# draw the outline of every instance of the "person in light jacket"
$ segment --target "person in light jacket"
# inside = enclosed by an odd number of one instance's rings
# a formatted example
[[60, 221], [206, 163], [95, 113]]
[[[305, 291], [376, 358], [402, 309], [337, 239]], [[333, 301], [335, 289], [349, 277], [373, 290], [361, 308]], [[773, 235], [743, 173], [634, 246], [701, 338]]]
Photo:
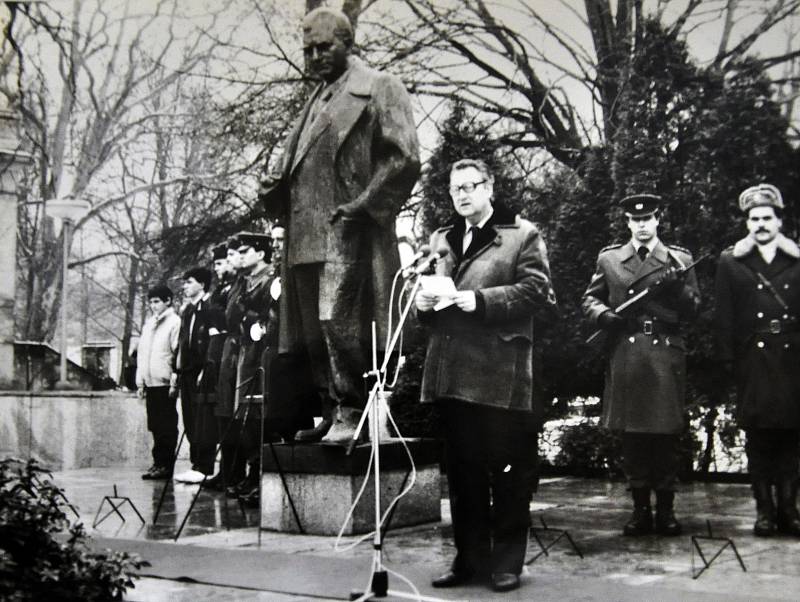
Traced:
[[136, 380], [139, 397], [146, 399], [147, 426], [153, 437], [153, 465], [142, 475], [142, 479], [162, 479], [171, 477], [178, 435], [178, 417], [176, 402], [178, 391], [176, 374], [174, 370], [179, 338], [181, 320], [172, 306], [173, 293], [166, 285], [156, 285], [148, 291], [148, 301], [151, 315], [144, 324], [138, 346]]

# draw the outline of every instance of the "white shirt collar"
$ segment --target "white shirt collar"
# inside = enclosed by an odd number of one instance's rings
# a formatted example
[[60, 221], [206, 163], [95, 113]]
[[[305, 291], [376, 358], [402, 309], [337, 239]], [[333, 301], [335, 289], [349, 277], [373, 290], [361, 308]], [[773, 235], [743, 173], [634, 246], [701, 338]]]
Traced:
[[488, 214], [476, 224], [474, 226], [465, 219], [465, 232], [468, 232], [471, 227], [483, 228], [492, 216], [494, 211], [491, 205]]
[[656, 246], [658, 245], [659, 241], [658, 237], [654, 237], [647, 243], [642, 243], [632, 237], [631, 241], [634, 247], [634, 249], [637, 253], [640, 247], [644, 246], [648, 249], [648, 253], [652, 253]]

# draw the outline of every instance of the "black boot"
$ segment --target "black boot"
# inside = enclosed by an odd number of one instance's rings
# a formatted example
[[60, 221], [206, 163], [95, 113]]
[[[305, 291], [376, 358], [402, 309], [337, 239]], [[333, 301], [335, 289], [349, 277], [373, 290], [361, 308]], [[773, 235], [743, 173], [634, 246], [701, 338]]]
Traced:
[[296, 443], [312, 443], [319, 442], [328, 432], [333, 424], [333, 402], [327, 395], [323, 395], [321, 400], [322, 416], [321, 422], [312, 428], [300, 430], [294, 434], [293, 439]]
[[752, 485], [754, 497], [756, 501], [757, 517], [753, 529], [755, 536], [765, 537], [774, 535], [776, 528], [775, 515], [776, 515], [771, 482], [767, 480], [755, 480]]
[[632, 496], [634, 504], [634, 509], [632, 517], [625, 525], [622, 533], [627, 536], [637, 536], [651, 533], [653, 529], [653, 520], [650, 499], [650, 488], [632, 488]]
[[671, 536], [676, 536], [682, 534], [682, 529], [681, 525], [677, 520], [674, 513], [674, 491], [658, 490], [656, 493], [656, 505], [655, 528], [656, 532], [662, 535]]
[[798, 489], [798, 482], [796, 477], [784, 477], [777, 483], [777, 500], [778, 498], [776, 525], [779, 532], [797, 537], [800, 537], [800, 515], [797, 510], [796, 501]]

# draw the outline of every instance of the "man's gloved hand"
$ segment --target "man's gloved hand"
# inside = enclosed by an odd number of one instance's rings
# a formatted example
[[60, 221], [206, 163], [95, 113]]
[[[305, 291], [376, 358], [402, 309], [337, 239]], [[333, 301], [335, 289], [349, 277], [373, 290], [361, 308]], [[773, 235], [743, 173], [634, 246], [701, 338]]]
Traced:
[[618, 332], [624, 330], [626, 323], [626, 319], [613, 311], [614, 310], [607, 310], [598, 317], [598, 324], [600, 328], [609, 332]]
[[675, 296], [680, 294], [684, 283], [678, 270], [674, 267], [670, 267], [663, 272], [660, 277], [654, 285], [657, 294], [664, 296]]

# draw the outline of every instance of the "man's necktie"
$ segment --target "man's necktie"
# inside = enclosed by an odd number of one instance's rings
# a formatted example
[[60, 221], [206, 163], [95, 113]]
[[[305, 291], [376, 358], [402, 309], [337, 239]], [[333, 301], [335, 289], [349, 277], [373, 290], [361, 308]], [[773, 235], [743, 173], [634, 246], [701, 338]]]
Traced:
[[647, 247], [643, 245], [638, 248], [637, 252], [642, 262], [644, 262], [649, 253], [649, 251]]
[[474, 241], [475, 237], [479, 232], [480, 228], [476, 226], [470, 226], [467, 230], [463, 240], [463, 255], [467, 256], [466, 255]]

